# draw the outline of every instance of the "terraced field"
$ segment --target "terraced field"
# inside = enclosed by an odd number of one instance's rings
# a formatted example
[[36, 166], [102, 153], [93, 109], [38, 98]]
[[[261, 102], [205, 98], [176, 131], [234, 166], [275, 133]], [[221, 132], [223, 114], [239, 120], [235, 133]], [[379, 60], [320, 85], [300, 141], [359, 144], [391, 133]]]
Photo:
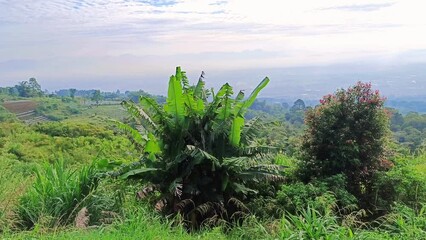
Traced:
[[20, 100], [18, 101], [8, 101], [3, 103], [2, 105], [9, 111], [15, 114], [18, 119], [30, 124], [38, 122], [47, 121], [49, 120], [44, 116], [36, 114], [35, 110], [37, 106], [37, 102], [29, 100]]
[[11, 112], [16, 113], [14, 114], [19, 114], [35, 110], [37, 106], [37, 104], [35, 101], [27, 100], [20, 100], [18, 101], [8, 101], [3, 103], [3, 106]]

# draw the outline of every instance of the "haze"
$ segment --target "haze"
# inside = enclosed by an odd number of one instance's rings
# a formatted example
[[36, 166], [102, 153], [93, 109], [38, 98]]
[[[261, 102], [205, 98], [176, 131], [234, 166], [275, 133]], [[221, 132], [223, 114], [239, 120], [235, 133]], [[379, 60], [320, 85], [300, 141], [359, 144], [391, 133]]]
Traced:
[[316, 98], [340, 87], [345, 87], [358, 81], [368, 81], [389, 96], [423, 96], [426, 86], [426, 1], [327, 1], [229, 0], [221, 1], [203, 0], [162, 1], [134, 0], [50, 0], [24, 0], [14, 1], [0, 0], [0, 86], [11, 85], [35, 76], [43, 87], [51, 91], [66, 88], [113, 90], [120, 89], [140, 89], [157, 94], [165, 94], [168, 77], [173, 73], [175, 66], [180, 65], [187, 71], [190, 78], [195, 80], [201, 71], [205, 71], [208, 85], [215, 86], [228, 81], [238, 89], [250, 89], [265, 76], [271, 77], [271, 83], [263, 93], [263, 97], [301, 96], [307, 98]]

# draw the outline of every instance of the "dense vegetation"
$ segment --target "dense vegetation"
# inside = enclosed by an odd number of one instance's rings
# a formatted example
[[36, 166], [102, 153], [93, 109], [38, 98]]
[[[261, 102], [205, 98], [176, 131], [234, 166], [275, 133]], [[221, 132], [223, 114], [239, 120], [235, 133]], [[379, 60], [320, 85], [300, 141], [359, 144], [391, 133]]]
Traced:
[[345, 239], [426, 239], [426, 154], [424, 150], [424, 116], [417, 113], [399, 114], [397, 110], [384, 108], [384, 98], [367, 83], [360, 83], [326, 96], [314, 108], [308, 107], [299, 98], [292, 106], [256, 100], [257, 95], [270, 82], [266, 77], [247, 98], [242, 91], [235, 94], [230, 84], [224, 84], [217, 92], [206, 88], [203, 74], [195, 85], [191, 85], [184, 72], [177, 68], [176, 74], [170, 77], [167, 98], [152, 96], [141, 91], [109, 94], [71, 89], [59, 96], [44, 94], [34, 78], [10, 88], [1, 88], [0, 95], [5, 102], [12, 100], [29, 100], [34, 102], [34, 117], [47, 116], [43, 121], [29, 121], [20, 119], [20, 115], [0, 107], [0, 233], [4, 238], [83, 239], [113, 239], [126, 237], [132, 239]]

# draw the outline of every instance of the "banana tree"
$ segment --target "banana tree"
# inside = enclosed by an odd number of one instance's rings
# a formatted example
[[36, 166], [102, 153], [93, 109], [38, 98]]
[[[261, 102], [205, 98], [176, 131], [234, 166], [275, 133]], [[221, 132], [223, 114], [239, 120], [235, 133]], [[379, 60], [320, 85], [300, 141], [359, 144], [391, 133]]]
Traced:
[[124, 124], [117, 123], [123, 129], [131, 133], [135, 140], [143, 149], [143, 159], [138, 163], [118, 173], [123, 178], [136, 178], [152, 184], [156, 188], [148, 188], [160, 192], [161, 204], [156, 206], [162, 211], [168, 214], [180, 212], [192, 226], [198, 226], [206, 219], [222, 219], [229, 220], [232, 214], [246, 210], [242, 201], [250, 194], [256, 194], [256, 189], [248, 188], [248, 183], [259, 181], [278, 181], [282, 179], [282, 168], [268, 163], [268, 159], [261, 159], [258, 151], [247, 151], [248, 148], [253, 149], [253, 134], [248, 134], [259, 128], [260, 121], [254, 120], [246, 122], [244, 116], [248, 109], [252, 105], [260, 91], [269, 83], [269, 79], [265, 77], [246, 99], [243, 91], [238, 92], [235, 97], [232, 87], [227, 83], [222, 86], [217, 93], [212, 90], [206, 90], [203, 73], [195, 85], [190, 85], [184, 70], [177, 66], [175, 75], [171, 76], [169, 80], [167, 100], [163, 107], [150, 97], [141, 96], [138, 103], [124, 101], [122, 104], [141, 127], [136, 130]]

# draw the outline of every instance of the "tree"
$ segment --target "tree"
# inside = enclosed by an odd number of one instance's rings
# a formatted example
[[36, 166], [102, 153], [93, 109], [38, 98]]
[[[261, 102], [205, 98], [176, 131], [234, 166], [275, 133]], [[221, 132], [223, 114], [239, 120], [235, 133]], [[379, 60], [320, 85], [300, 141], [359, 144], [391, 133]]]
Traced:
[[15, 87], [17, 90], [19, 94], [19, 96], [24, 97], [39, 97], [43, 96], [43, 92], [40, 85], [35, 78], [31, 78], [27, 81], [23, 81], [21, 82], [17, 85]]
[[102, 99], [102, 96], [100, 90], [95, 90], [92, 95], [92, 96], [91, 100], [96, 102], [96, 105], [99, 105], [99, 101], [103, 100]]
[[297, 99], [294, 103], [290, 110], [291, 111], [301, 111], [305, 110], [306, 107], [304, 101], [300, 99]]
[[372, 91], [371, 84], [358, 82], [355, 86], [351, 87], [346, 90], [342, 89], [333, 94], [329, 94], [322, 99], [319, 106], [307, 111], [305, 121], [307, 128], [303, 138], [302, 151], [302, 160], [300, 169], [303, 179], [307, 181], [317, 178], [324, 178], [344, 173], [347, 179], [347, 190], [357, 198], [361, 207], [371, 209], [373, 201], [373, 187], [375, 172], [384, 170], [383, 166], [389, 166], [385, 152], [389, 130], [388, 118], [384, 108], [384, 99], [380, 97], [379, 91]]
[[144, 157], [140, 163], [116, 173], [124, 178], [136, 178], [152, 184], [139, 193], [141, 197], [145, 196], [148, 192], [156, 190], [159, 194], [156, 205], [157, 209], [168, 215], [180, 213], [189, 227], [198, 227], [203, 222], [216, 223], [222, 219], [229, 220], [241, 215], [246, 209], [242, 201], [248, 196], [257, 192], [249, 183], [257, 182], [274, 181], [282, 179], [280, 166], [268, 164], [267, 159], [263, 159], [258, 154], [260, 149], [255, 143], [253, 137], [259, 127], [259, 120], [253, 120], [245, 123], [244, 115], [255, 99], [258, 94], [268, 83], [269, 79], [265, 78], [245, 101], [244, 93], [240, 91], [233, 99], [233, 88], [228, 84], [223, 85], [216, 94], [204, 88], [205, 83], [202, 75], [195, 86], [190, 86], [186, 74], [177, 66], [176, 73], [170, 77], [167, 99], [164, 108], [149, 96], [140, 96], [140, 105], [124, 100], [123, 105], [141, 126], [136, 130], [127, 125], [116, 122], [119, 127], [132, 134], [134, 140], [143, 146]]
[[72, 99], [76, 98], [75, 97], [75, 94], [77, 90], [73, 88], [72, 88], [70, 89], [69, 90], [69, 94]]

